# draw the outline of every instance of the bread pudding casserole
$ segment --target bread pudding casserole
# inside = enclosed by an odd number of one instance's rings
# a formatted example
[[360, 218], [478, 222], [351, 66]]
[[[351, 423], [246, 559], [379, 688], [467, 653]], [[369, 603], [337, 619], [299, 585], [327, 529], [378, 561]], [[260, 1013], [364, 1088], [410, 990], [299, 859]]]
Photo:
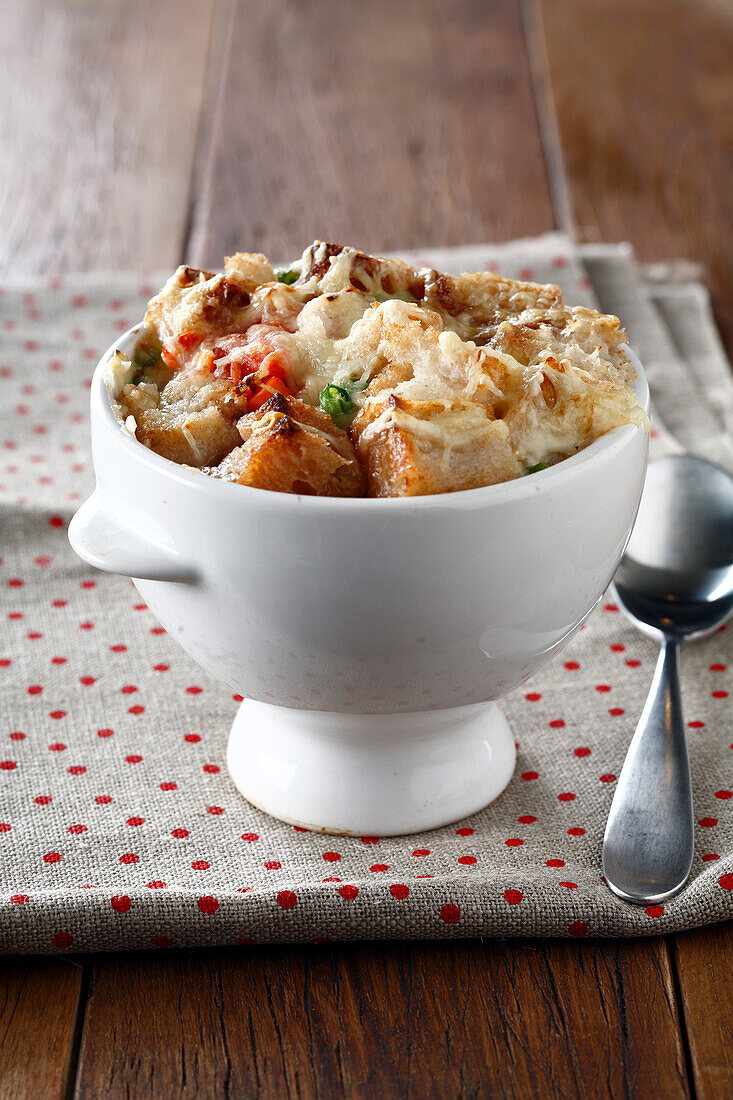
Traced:
[[559, 287], [514, 281], [486, 271], [454, 276], [364, 254], [354, 248], [316, 241], [291, 268], [276, 270], [263, 255], [240, 253], [226, 259], [223, 275], [182, 265], [150, 302], [132, 360], [118, 352], [109, 365], [118, 392], [114, 411], [142, 444], [174, 462], [194, 467], [213, 477], [277, 492], [330, 496], [413, 496], [471, 489], [530, 475], [573, 455], [610, 430], [628, 424], [646, 427], [646, 417], [630, 385], [635, 373], [624, 352], [625, 333], [616, 317], [565, 305]]

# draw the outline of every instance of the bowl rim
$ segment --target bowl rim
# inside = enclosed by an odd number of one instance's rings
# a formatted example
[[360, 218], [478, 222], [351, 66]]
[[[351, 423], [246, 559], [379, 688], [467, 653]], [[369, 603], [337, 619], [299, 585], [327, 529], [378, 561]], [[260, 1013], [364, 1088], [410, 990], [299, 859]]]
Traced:
[[[113, 396], [105, 378], [107, 364], [119, 352], [126, 354], [132, 341], [144, 327], [143, 321], [123, 333], [103, 354], [96, 367], [91, 380], [90, 411], [92, 422], [98, 406], [104, 427], [116, 435], [115, 441], [129, 453], [130, 457], [171, 480], [200, 492], [231, 494], [229, 503], [249, 501], [287, 509], [347, 509], [351, 511], [418, 510], [437, 506], [467, 509], [520, 500], [541, 489], [562, 488], [601, 456], [610, 458], [622, 450], [643, 428], [632, 424], [623, 425], [604, 434], [576, 454], [530, 476], [464, 490], [408, 497], [332, 497], [286, 493], [235, 484], [203, 474], [200, 470], [173, 462], [144, 446], [126, 428], [112, 408]], [[623, 347], [637, 375], [631, 386], [645, 412], [649, 416], [650, 400], [648, 381], [641, 362], [627, 342]]]

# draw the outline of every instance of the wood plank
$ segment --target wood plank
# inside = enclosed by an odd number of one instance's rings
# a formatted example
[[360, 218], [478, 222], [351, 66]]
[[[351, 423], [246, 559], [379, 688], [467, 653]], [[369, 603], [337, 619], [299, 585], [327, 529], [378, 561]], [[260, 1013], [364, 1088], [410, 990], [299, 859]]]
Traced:
[[612, 4], [605, 0], [542, 0], [547, 54], [575, 221], [585, 239], [630, 239], [642, 260], [688, 258], [707, 265], [716, 313], [729, 348], [733, 350], [733, 252], [729, 245], [733, 213], [733, 83], [729, 61], [733, 52], [733, 5], [727, 0], [692, 4], [682, 0], [620, 0]]
[[110, 1094], [199, 1097], [222, 1095], [373, 1098], [488, 1096], [581, 1098], [647, 1095], [688, 1096], [670, 972], [664, 942], [394, 944], [261, 948], [98, 959], [91, 983], [77, 1085], [80, 1099]]
[[3, 32], [0, 38], [0, 216], [0, 273], [98, 269], [171, 267], [177, 263], [188, 214], [192, 168], [202, 96], [212, 0], [133, 0], [129, 3], [49, 3], [45, 0], [8, 0], [3, 5]]
[[230, 9], [231, 31], [228, 56], [212, 75], [200, 194], [195, 206], [188, 258], [198, 264], [220, 265], [222, 254], [239, 248], [261, 250], [276, 259], [298, 255], [314, 237], [356, 243], [368, 250], [510, 238], [552, 228], [553, 221], [517, 0], [466, 0], [458, 6], [449, 0], [371, 0], [367, 10], [356, 0], [336, 4], [322, 0], [303, 5], [292, 0], [246, 1]]
[[733, 956], [733, 923], [703, 928], [674, 938], [674, 955], [682, 1000], [697, 1100], [716, 1100], [733, 1094], [733, 986], [730, 979], [730, 967]]
[[[733, 47], [733, 6], [729, 2], [693, 4], [669, 0], [662, 10], [656, 0], [622, 0], [613, 6], [602, 0], [540, 0], [527, 0], [527, 13], [536, 21], [541, 6], [546, 52], [540, 36], [532, 35], [534, 73], [549, 69], [568, 180], [569, 201], [580, 235], [588, 239], [630, 239], [641, 259], [654, 260], [683, 256], [704, 263], [722, 336], [733, 355], [733, 261], [728, 244], [733, 216], [733, 82], [730, 78], [730, 58]], [[670, 938], [678, 978], [679, 1010], [684, 1022], [695, 1091], [701, 1098], [731, 1094], [733, 1002], [726, 980], [733, 943], [733, 924]]]
[[0, 966], [0, 1099], [5, 1100], [52, 1100], [65, 1097], [74, 1065], [74, 1050], [83, 974], [81, 965], [69, 959], [5, 958]]

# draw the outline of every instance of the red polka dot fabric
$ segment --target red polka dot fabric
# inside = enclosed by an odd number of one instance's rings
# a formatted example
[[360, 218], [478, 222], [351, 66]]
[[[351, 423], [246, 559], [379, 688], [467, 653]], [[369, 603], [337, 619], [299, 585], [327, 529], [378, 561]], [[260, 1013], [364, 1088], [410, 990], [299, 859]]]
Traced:
[[[503, 702], [518, 744], [517, 773], [505, 793], [487, 809], [449, 827], [412, 837], [332, 837], [284, 825], [245, 803], [228, 777], [224, 761], [226, 738], [238, 704], [229, 690], [202, 672], [155, 621], [129, 580], [95, 573], [74, 556], [65, 537], [69, 517], [94, 485], [88, 449], [87, 399], [90, 374], [106, 345], [140, 318], [156, 281], [129, 276], [41, 280], [0, 288], [0, 770], [0, 951], [41, 953], [338, 939], [641, 935], [692, 927], [733, 916], [733, 657], [730, 630], [685, 648], [682, 677], [696, 807], [696, 853], [690, 884], [664, 906], [630, 907], [613, 898], [601, 879], [600, 845], [617, 778], [651, 678], [656, 647], [629, 625], [609, 595], [554, 664]], [[452, 269], [496, 267], [510, 275], [562, 283], [569, 301], [592, 303], [622, 315], [652, 379], [657, 406], [684, 446], [715, 447], [719, 461], [733, 461], [723, 422], [733, 408], [727, 370], [700, 288], [646, 291], [625, 249], [576, 250], [561, 236], [505, 246], [418, 254], [418, 260]], [[666, 389], [669, 378], [687, 396], [686, 415], [678, 425]], [[654, 448], [675, 448], [674, 441], [657, 427]]]

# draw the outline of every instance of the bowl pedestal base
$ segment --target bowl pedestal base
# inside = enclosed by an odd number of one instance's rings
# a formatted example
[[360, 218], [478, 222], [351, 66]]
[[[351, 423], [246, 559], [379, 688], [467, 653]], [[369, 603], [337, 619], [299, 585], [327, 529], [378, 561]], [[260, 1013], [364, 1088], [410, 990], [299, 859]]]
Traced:
[[515, 765], [515, 743], [506, 719], [496, 703], [484, 703], [447, 710], [393, 715], [372, 715], [303, 711], [246, 700], [241, 705], [230, 732], [227, 754], [227, 766], [237, 788], [253, 805], [288, 823], [327, 833], [367, 836], [400, 835], [435, 828], [464, 818], [492, 802], [508, 784]]

